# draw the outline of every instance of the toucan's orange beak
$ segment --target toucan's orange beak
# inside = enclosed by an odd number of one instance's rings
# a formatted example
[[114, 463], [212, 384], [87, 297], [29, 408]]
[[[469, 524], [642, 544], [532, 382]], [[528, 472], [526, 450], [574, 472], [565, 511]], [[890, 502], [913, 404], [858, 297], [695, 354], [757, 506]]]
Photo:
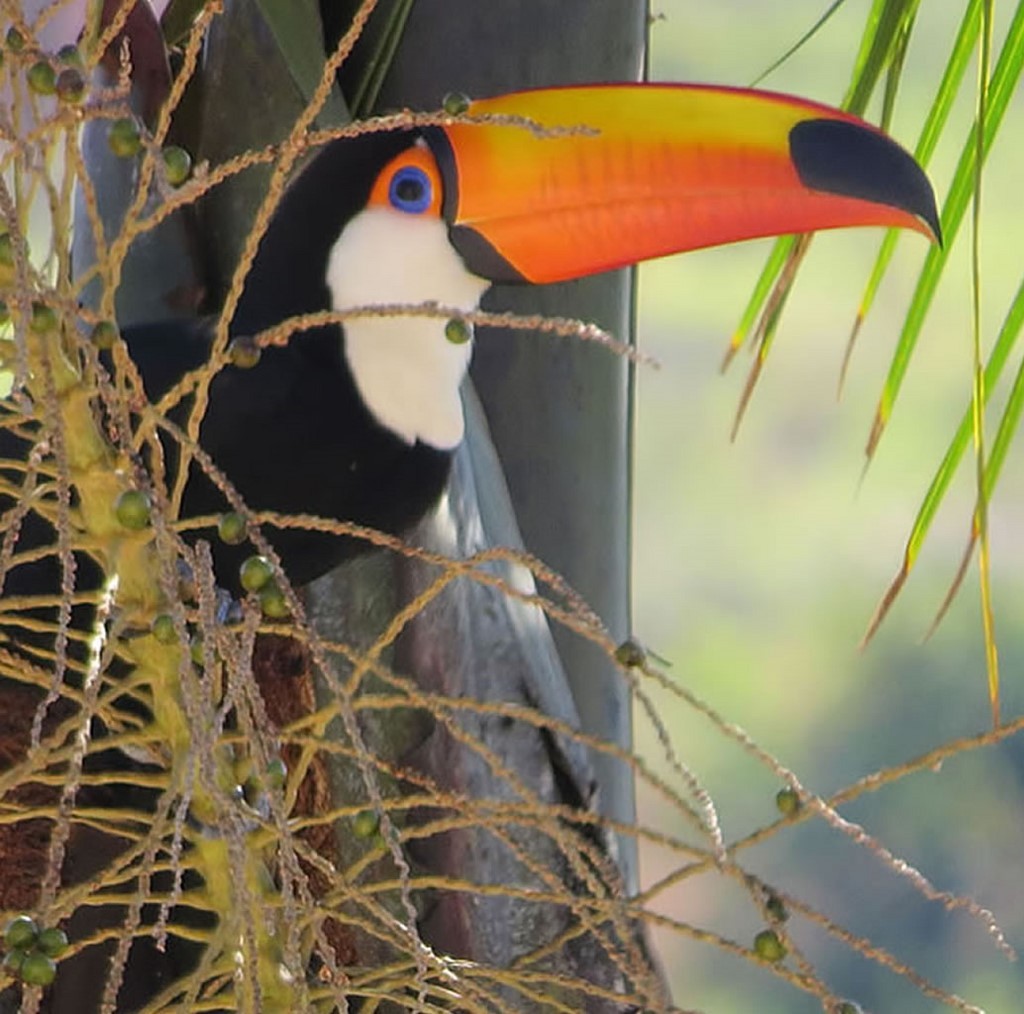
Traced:
[[[912, 156], [877, 129], [846, 113], [801, 99], [766, 92], [691, 85], [629, 84], [534, 90], [470, 103], [469, 116], [493, 118], [488, 124], [456, 122], [428, 135], [443, 178], [443, 210], [454, 244], [473, 273], [495, 280], [543, 283], [573, 278], [676, 252], [762, 236], [861, 225], [908, 227], [938, 241], [941, 232], [931, 184]], [[525, 119], [535, 127], [507, 124], [508, 117]]]

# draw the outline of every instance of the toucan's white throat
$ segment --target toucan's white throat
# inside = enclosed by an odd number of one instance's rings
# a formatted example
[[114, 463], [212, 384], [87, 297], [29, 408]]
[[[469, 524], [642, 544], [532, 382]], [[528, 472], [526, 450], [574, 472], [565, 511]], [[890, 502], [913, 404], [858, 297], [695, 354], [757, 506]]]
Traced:
[[[452, 449], [463, 439], [464, 423], [459, 389], [469, 364], [472, 342], [457, 344], [445, 338], [445, 319], [398, 316], [394, 317], [360, 317], [345, 322], [345, 355], [358, 389], [367, 407], [379, 422], [411, 445], [418, 440], [439, 449]], [[446, 224], [437, 218], [410, 214], [387, 208], [371, 208], [352, 218], [331, 250], [326, 278], [335, 311], [386, 304], [419, 304], [428, 302], [472, 312], [490, 282], [471, 274], [449, 242]]]

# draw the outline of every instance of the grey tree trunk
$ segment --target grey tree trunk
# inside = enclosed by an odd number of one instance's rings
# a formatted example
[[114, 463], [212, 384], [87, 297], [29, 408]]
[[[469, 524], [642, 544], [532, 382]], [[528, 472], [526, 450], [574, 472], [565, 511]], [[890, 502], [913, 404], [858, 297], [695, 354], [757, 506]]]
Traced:
[[[526, 548], [564, 576], [597, 612], [618, 641], [630, 633], [630, 368], [626, 360], [582, 343], [539, 334], [481, 329], [477, 339], [472, 375], [488, 421]], [[417, 0], [377, 103], [380, 109], [437, 107], [447, 90], [482, 96], [524, 88], [641, 78], [644, 63], [648, 5], [642, 0], [565, 0], [557, 4], [500, 0], [487, 3]], [[628, 341], [632, 328], [632, 272], [623, 272], [545, 288], [497, 287], [485, 298], [487, 308], [585, 319]], [[569, 631], [557, 627], [552, 631], [584, 731], [627, 749], [631, 746], [631, 709], [621, 676], [605, 655]], [[635, 818], [632, 771], [606, 754], [592, 752], [600, 812], [626, 824]], [[618, 855], [627, 885], [634, 890], [637, 880], [635, 839], [619, 838]]]
[[[456, 556], [497, 545], [524, 546], [569, 580], [621, 640], [629, 631], [630, 370], [627, 361], [583, 344], [533, 333], [478, 330], [472, 375], [487, 421], [467, 393], [468, 437], [459, 454], [447, 505], [412, 536], [412, 543]], [[572, 0], [560, 3], [418, 1], [413, 7], [375, 107], [436, 108], [449, 90], [481, 96], [525, 87], [638, 78], [642, 69], [646, 19], [645, 4]], [[550, 630], [537, 612], [477, 586], [457, 586], [413, 621], [399, 642], [393, 665], [414, 675], [418, 686], [446, 696], [521, 703], [627, 749], [631, 743], [630, 703], [620, 674], [602, 651], [565, 629]], [[627, 824], [635, 818], [632, 770], [604, 754], [581, 750], [573, 741], [523, 725], [471, 714], [458, 722], [462, 733], [485, 745], [543, 801], [590, 807]], [[572, 922], [560, 906], [537, 906], [451, 892], [439, 897], [422, 925], [431, 945], [502, 966], [563, 933]], [[488, 308], [584, 318], [627, 338], [631, 323], [631, 277], [624, 272], [546, 289], [501, 287], [488, 294]], [[537, 885], [516, 859], [484, 830], [467, 830], [429, 838], [414, 854], [428, 869], [485, 883]], [[474, 798], [515, 798], [516, 790], [450, 734], [437, 727], [408, 758], [444, 787]], [[584, 935], [553, 964], [560, 971], [614, 989], [638, 989], [652, 1008], [663, 1000], [655, 975], [629, 984], [596, 938]], [[354, 623], [353, 601], [364, 599], [365, 564], [353, 589], [352, 572], [335, 575], [313, 590], [315, 609], [358, 640], [370, 641], [380, 628], [380, 618]], [[355, 81], [383, 34], [381, 25], [396, 5], [381, 6], [343, 74]], [[401, 600], [427, 586], [437, 573], [414, 561], [398, 560], [391, 571]], [[564, 884], [572, 882], [571, 863], [557, 842], [523, 846]], [[615, 852], [624, 880], [611, 891], [632, 890], [637, 882], [635, 841], [603, 839]]]

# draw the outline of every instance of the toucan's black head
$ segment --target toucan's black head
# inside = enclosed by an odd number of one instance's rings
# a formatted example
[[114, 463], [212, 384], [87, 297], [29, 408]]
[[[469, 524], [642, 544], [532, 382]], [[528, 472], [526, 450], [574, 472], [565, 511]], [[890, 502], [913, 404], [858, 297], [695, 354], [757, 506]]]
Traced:
[[258, 255], [246, 279], [245, 290], [231, 327], [235, 333], [252, 335], [292, 316], [330, 308], [330, 297], [325, 280], [329, 254], [348, 222], [366, 207], [382, 167], [417, 141], [414, 132], [401, 131], [364, 134], [329, 143], [311, 159], [294, 184], [287, 189], [261, 243]]

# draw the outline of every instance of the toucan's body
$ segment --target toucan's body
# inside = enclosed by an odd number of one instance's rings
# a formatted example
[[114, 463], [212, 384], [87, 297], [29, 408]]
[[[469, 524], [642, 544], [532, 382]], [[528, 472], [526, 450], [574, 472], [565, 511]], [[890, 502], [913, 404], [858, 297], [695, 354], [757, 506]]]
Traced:
[[[288, 189], [262, 241], [231, 327], [232, 334], [254, 336], [298, 314], [390, 304], [439, 303], [457, 313], [471, 311], [494, 280], [542, 283], [576, 277], [676, 251], [761, 235], [860, 224], [907, 226], [937, 237], [938, 223], [931, 188], [914, 160], [879, 131], [845, 114], [785, 96], [713, 88], [633, 85], [543, 90], [471, 103], [465, 120], [441, 127], [363, 134], [331, 142]], [[471, 349], [448, 340], [442, 317], [359, 318], [293, 335], [285, 347], [267, 347], [255, 368], [226, 367], [213, 382], [199, 441], [252, 508], [318, 515], [399, 534], [432, 507], [445, 487], [451, 453], [462, 438], [461, 386]], [[206, 358], [209, 332], [199, 322], [169, 322], [128, 329], [123, 334], [153, 399]], [[291, 529], [267, 532], [293, 581], [304, 584], [366, 543]], [[182, 514], [199, 516], [227, 509], [222, 495], [193, 467]], [[224, 547], [211, 532], [221, 582], [234, 586], [234, 563], [252, 549]]]

